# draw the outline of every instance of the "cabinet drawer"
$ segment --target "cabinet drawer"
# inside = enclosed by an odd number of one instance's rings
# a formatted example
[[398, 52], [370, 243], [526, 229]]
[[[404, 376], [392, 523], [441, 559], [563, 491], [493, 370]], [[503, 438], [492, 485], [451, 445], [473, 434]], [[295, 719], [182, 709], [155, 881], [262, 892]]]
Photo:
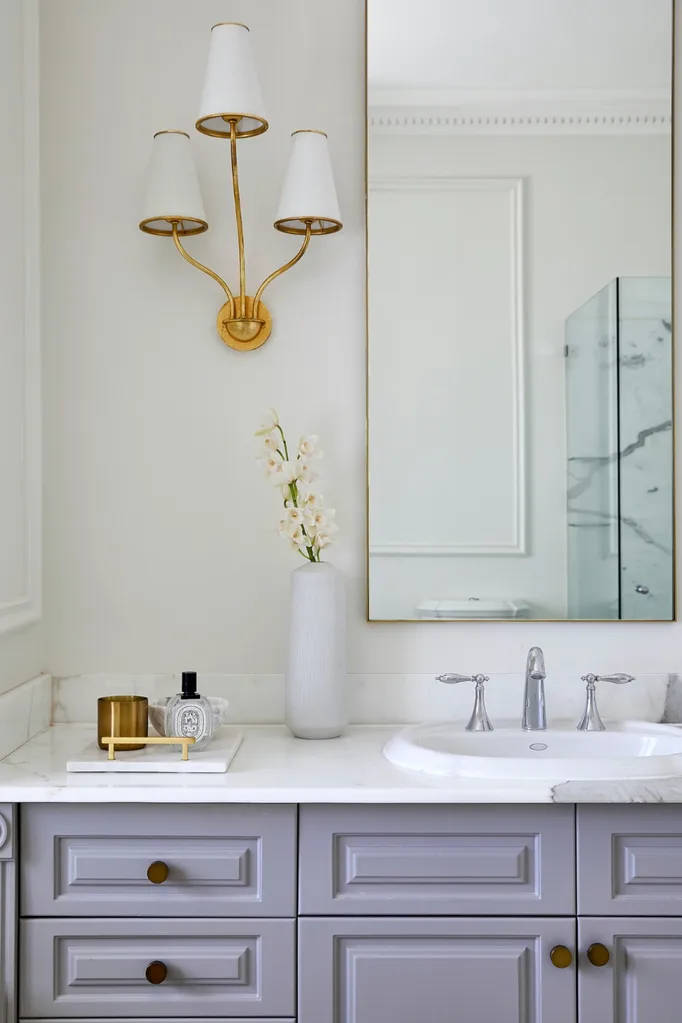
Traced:
[[[24, 916], [238, 916], [293, 916], [295, 912], [296, 858], [296, 807], [286, 806], [51, 805], [33, 804], [22, 806], [21, 911]], [[156, 884], [146, 874], [152, 862], [167, 865], [167, 878], [158, 883], [165, 873], [156, 874]]]
[[363, 806], [302, 806], [300, 812], [300, 913], [305, 914], [414, 915], [437, 914], [570, 914], [575, 912], [574, 808], [569, 806]]
[[[100, 1017], [106, 1015], [116, 1017], [230, 1016], [235, 1017], [292, 1016], [294, 1010], [295, 948], [293, 920], [80, 920], [30, 919], [20, 923], [20, 1015], [27, 1018]], [[152, 984], [146, 978], [147, 967], [154, 962], [164, 963], [168, 974], [162, 983]]]
[[671, 805], [632, 805], [620, 806], [588, 805], [578, 807], [578, 912], [582, 915], [614, 916], [614, 915], [682, 916], [682, 806]]

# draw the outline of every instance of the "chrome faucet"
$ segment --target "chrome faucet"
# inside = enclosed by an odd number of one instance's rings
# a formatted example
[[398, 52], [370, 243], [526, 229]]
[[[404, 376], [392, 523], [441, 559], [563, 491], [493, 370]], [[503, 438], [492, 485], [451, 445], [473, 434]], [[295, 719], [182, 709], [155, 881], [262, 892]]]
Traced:
[[528, 653], [526, 665], [522, 726], [523, 730], [546, 730], [546, 714], [544, 684], [546, 674], [543, 650], [538, 647], [531, 647]]

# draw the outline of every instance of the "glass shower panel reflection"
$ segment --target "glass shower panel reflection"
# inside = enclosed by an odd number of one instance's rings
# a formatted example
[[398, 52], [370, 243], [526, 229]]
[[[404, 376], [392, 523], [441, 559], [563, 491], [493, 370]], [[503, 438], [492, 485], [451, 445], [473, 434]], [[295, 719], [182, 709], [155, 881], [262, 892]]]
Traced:
[[617, 343], [617, 284], [614, 280], [568, 318], [566, 326], [567, 479], [568, 523], [568, 618], [573, 619], [619, 619], [618, 470], [616, 453], [618, 449]]
[[620, 498], [620, 617], [624, 619], [671, 619], [673, 615], [673, 570], [672, 375], [671, 278], [619, 278], [618, 287], [619, 412], [620, 443], [619, 476]]
[[619, 278], [606, 287], [566, 321], [568, 556], [568, 617], [639, 620], [670, 620], [674, 615], [671, 278]]

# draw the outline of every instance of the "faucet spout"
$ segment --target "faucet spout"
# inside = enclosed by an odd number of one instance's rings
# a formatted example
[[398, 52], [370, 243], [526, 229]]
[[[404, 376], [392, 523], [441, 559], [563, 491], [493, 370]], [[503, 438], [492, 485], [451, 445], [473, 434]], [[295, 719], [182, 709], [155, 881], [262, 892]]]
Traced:
[[532, 647], [528, 653], [526, 665], [522, 726], [523, 730], [546, 730], [546, 714], [544, 684], [546, 673], [543, 651], [538, 647]]

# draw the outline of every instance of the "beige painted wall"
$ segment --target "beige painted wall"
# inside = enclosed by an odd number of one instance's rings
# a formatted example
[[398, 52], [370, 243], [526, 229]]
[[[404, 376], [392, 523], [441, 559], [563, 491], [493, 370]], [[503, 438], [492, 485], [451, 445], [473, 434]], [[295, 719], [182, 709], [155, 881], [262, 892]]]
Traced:
[[[520, 669], [528, 644], [540, 642], [554, 670], [679, 670], [682, 666], [682, 626], [493, 624], [369, 625], [365, 622], [364, 307], [364, 165], [363, 0], [42, 0], [42, 17], [46, 475], [46, 584], [50, 669], [57, 674], [102, 671], [280, 671], [284, 666], [287, 586], [293, 558], [272, 531], [277, 512], [275, 500], [254, 466], [252, 430], [264, 405], [275, 404], [292, 433], [315, 430], [327, 451], [324, 494], [335, 502], [343, 532], [333, 558], [350, 576], [350, 668], [370, 672]], [[269, 345], [253, 355], [236, 356], [220, 347], [212, 328], [221, 293], [211, 282], [185, 265], [166, 242], [145, 237], [137, 230], [138, 210], [152, 133], [162, 127], [190, 127], [194, 122], [210, 28], [216, 20], [249, 22], [273, 128], [264, 136], [241, 145], [249, 270], [258, 279], [292, 252], [292, 241], [271, 229], [291, 129], [307, 126], [328, 129], [346, 228], [337, 236], [316, 242], [314, 254], [268, 292], [276, 327]], [[228, 155], [220, 142], [195, 136], [194, 148], [213, 225], [211, 232], [191, 243], [194, 254], [234, 276], [234, 233], [228, 199]]]
[[37, 270], [38, 245], [36, 140], [37, 132], [37, 11], [34, 0], [5, 0], [0, 6], [0, 122], [3, 141], [0, 147], [0, 179], [3, 185], [2, 214], [3, 244], [0, 256], [0, 310], [3, 322], [0, 331], [0, 694], [44, 670], [43, 630], [39, 620], [40, 588], [40, 483], [39, 406], [40, 402]]

